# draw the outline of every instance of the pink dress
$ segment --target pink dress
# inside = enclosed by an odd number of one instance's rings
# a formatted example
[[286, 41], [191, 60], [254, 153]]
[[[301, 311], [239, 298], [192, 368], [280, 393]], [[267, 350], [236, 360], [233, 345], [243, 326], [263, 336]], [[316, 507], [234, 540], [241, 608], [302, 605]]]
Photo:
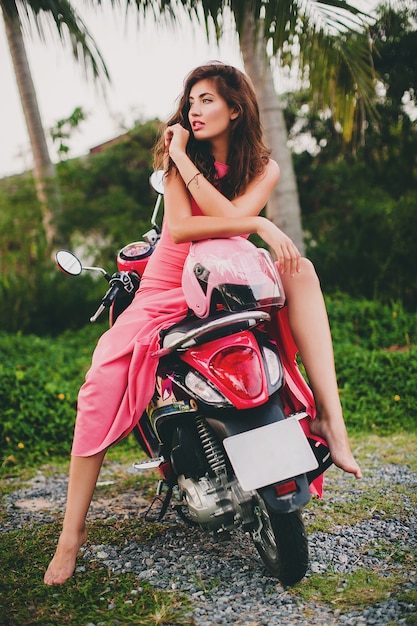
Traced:
[[[100, 339], [94, 352], [91, 367], [79, 392], [77, 416], [75, 426], [72, 454], [78, 456], [92, 456], [125, 436], [133, 429], [153, 395], [158, 360], [150, 356], [159, 346], [160, 331], [180, 321], [186, 316], [188, 309], [181, 286], [182, 269], [191, 244], [174, 244], [164, 223], [161, 238], [147, 265], [138, 291], [132, 303], [119, 317], [114, 325]], [[227, 166], [216, 162], [216, 168], [220, 178], [226, 174]], [[203, 214], [193, 200], [192, 209], [194, 215]]]

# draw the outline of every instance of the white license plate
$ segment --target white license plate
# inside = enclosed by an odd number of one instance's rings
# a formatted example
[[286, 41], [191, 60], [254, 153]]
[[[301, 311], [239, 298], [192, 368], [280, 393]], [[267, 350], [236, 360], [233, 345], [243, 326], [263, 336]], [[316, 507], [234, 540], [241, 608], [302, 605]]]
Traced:
[[313, 470], [318, 467], [318, 462], [296, 417], [284, 420], [226, 438], [223, 443], [241, 487], [246, 491], [254, 490]]

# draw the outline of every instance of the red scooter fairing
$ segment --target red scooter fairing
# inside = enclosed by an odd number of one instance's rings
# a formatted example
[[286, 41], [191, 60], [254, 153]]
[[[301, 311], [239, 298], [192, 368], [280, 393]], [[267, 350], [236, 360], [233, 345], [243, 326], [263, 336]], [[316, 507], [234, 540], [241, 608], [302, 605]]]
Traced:
[[[225, 350], [225, 339], [221, 338], [205, 344], [189, 348], [181, 357], [184, 362], [193, 367], [212, 382], [238, 410], [243, 410], [263, 405], [271, 394], [270, 386], [258, 345], [254, 339], [251, 330], [227, 336], [227, 350]], [[309, 425], [316, 415], [316, 409], [313, 395], [311, 390], [301, 373], [296, 360], [298, 349], [293, 338], [289, 324], [287, 307], [283, 307], [275, 312], [266, 326], [267, 332], [276, 345], [283, 369], [283, 381], [280, 396], [284, 406], [284, 411], [287, 416], [304, 410], [307, 415], [300, 423], [307, 437], [320, 449], [321, 457], [327, 457], [327, 444], [323, 439], [312, 434]], [[129, 265], [129, 270], [142, 273], [146, 263], [153, 249], [142, 242], [139, 247], [137, 243], [126, 246], [126, 259], [122, 259], [119, 252], [118, 263], [120, 269], [126, 269], [125, 264]], [[142, 445], [151, 456], [155, 453], [157, 442], [147, 419], [143, 417], [138, 424], [138, 432], [142, 441]], [[321, 498], [323, 489], [323, 472], [310, 485], [310, 491]], [[238, 363], [239, 381], [230, 374]], [[113, 306], [111, 310], [111, 321], [120, 313]], [[128, 304], [115, 301], [123, 309]], [[253, 371], [259, 372], [259, 376], [252, 376]]]

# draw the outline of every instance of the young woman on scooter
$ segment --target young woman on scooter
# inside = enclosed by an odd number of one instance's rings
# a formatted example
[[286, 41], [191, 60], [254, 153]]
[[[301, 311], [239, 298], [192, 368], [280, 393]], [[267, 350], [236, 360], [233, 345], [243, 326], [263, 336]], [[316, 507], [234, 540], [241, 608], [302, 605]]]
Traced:
[[165, 217], [160, 241], [149, 261], [134, 301], [98, 342], [86, 380], [80, 391], [71, 460], [65, 517], [57, 549], [44, 577], [46, 585], [62, 584], [73, 574], [77, 553], [87, 538], [85, 521], [96, 483], [107, 448], [132, 430], [153, 394], [157, 361], [150, 355], [158, 347], [160, 330], [180, 321], [188, 311], [181, 285], [182, 270], [191, 241], [256, 233], [275, 251], [286, 295], [290, 325], [314, 393], [318, 415], [311, 423], [311, 432], [327, 440], [334, 464], [360, 479], [361, 471], [351, 453], [339, 399], [328, 319], [318, 278], [311, 263], [302, 257], [290, 238], [266, 218], [259, 216], [279, 178], [279, 168], [264, 146], [256, 97], [248, 79], [236, 68], [216, 62], [194, 69], [185, 80], [184, 90], [176, 112], [166, 126], [155, 152], [156, 163], [166, 169], [164, 199]]

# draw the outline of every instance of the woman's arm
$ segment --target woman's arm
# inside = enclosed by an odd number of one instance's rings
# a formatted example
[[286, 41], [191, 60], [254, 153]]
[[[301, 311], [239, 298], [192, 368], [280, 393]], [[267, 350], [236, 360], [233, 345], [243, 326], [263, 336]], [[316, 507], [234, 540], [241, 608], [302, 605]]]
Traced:
[[190, 198], [181, 177], [175, 172], [171, 172], [166, 181], [164, 195], [165, 219], [173, 241], [179, 243], [204, 239], [236, 236], [257, 233], [275, 252], [278, 264], [281, 272], [289, 271], [292, 275], [299, 271], [300, 253], [290, 238], [266, 218], [256, 215], [249, 215], [237, 217], [196, 216], [192, 215]]
[[[274, 161], [270, 161], [263, 174], [256, 178], [242, 195], [231, 202], [200, 174], [194, 164], [185, 153], [185, 147], [188, 134], [179, 124], [167, 142], [170, 155], [177, 167], [178, 173], [173, 169], [166, 178], [164, 196], [165, 217], [170, 234], [174, 242], [179, 243], [217, 237], [228, 237], [256, 233], [275, 251], [281, 272], [289, 270], [292, 274], [298, 271], [300, 254], [290, 238], [288, 237], [270, 221], [258, 215], [264, 206], [279, 177], [279, 167]], [[190, 197], [186, 187], [188, 180], [194, 198], [204, 214], [203, 216], [193, 216]]]

